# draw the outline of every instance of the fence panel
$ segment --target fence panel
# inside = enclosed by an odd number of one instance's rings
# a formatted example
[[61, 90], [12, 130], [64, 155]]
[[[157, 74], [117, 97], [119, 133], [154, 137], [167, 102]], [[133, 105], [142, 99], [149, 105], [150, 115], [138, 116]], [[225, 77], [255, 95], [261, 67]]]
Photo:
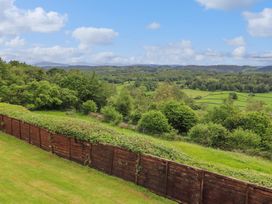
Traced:
[[4, 124], [4, 128], [3, 128], [6, 133], [12, 135], [12, 125], [11, 118], [10, 118], [6, 116], [3, 117]]
[[79, 163], [83, 164], [84, 163], [83, 152], [83, 143], [80, 141], [73, 138], [71, 138], [71, 160], [72, 160]]
[[21, 139], [26, 141], [29, 142], [30, 142], [30, 125], [27, 123], [21, 122]]
[[247, 184], [243, 182], [229, 178], [223, 176], [208, 172], [205, 172], [204, 176], [203, 197], [203, 203], [206, 204], [211, 203], [230, 204], [228, 203], [237, 204], [243, 204], [246, 202]]
[[253, 187], [249, 187], [248, 198], [248, 204], [272, 204], [272, 190], [267, 189], [260, 187], [255, 186]]
[[53, 150], [54, 153], [59, 156], [68, 159], [70, 159], [70, 139], [71, 138], [67, 137], [57, 134], [52, 134], [52, 138], [51, 142]]
[[40, 128], [36, 126], [32, 125], [30, 125], [30, 143], [38, 147], [40, 147], [41, 143], [40, 138]]
[[112, 173], [113, 157], [113, 150], [114, 150], [112, 146], [98, 144], [94, 144], [92, 145], [91, 154], [91, 162], [90, 166], [94, 168], [102, 171], [106, 173], [111, 174]]
[[47, 151], [52, 151], [51, 144], [51, 133], [46, 130], [42, 128], [40, 128], [40, 142], [41, 148]]
[[185, 203], [196, 204], [201, 203], [202, 195], [201, 196], [202, 176], [202, 171], [183, 165], [173, 162], [169, 162], [168, 173], [167, 191], [167, 195], [172, 198], [183, 202]]
[[167, 176], [167, 163], [169, 162], [162, 159], [150, 156], [141, 155], [140, 160], [139, 172], [138, 177], [138, 184], [142, 186], [146, 187], [155, 192], [159, 194], [164, 195], [166, 194]]
[[21, 135], [20, 126], [20, 121], [15, 119], [12, 119], [12, 135], [13, 135], [18, 138], [20, 139]]
[[112, 174], [125, 180], [126, 180], [134, 182], [135, 180], [137, 163], [138, 159], [138, 155], [135, 153], [128, 151], [124, 149], [119, 148], [115, 147], [117, 148], [114, 148], [113, 171]]

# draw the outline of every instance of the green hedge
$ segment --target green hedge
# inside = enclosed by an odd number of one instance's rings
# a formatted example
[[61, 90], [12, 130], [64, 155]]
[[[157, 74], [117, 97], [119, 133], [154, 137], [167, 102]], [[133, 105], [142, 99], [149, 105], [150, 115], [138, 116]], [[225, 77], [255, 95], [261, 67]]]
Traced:
[[145, 137], [133, 136], [134, 135], [129, 136], [127, 135], [106, 127], [98, 123], [90, 122], [82, 120], [65, 117], [45, 115], [41, 115], [30, 111], [26, 109], [21, 106], [12, 105], [4, 103], [0, 103], [0, 114], [6, 115], [23, 121], [41, 127], [45, 128], [55, 133], [62, 134], [66, 136], [76, 138], [94, 143], [108, 144], [120, 147], [122, 147], [137, 153], [143, 153], [165, 158], [168, 159], [178, 161], [187, 161], [191, 159], [183, 154], [152, 140], [147, 140], [149, 139]]

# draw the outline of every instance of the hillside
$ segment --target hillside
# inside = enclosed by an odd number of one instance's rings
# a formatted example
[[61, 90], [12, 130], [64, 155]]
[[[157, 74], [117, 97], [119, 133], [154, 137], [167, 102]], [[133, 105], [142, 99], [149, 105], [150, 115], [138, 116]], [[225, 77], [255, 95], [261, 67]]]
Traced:
[[[94, 124], [102, 130], [106, 129], [114, 133], [130, 138], [136, 138], [144, 140], [148, 143], [159, 146], [168, 152], [167, 154], [165, 151], [158, 152], [158, 149], [154, 149], [151, 154], [158, 156], [164, 152], [165, 154], [160, 156], [186, 164], [201, 168], [228, 176], [236, 178], [272, 188], [272, 161], [257, 157], [250, 156], [240, 153], [224, 151], [205, 147], [184, 141], [169, 141], [142, 134], [129, 130], [113, 126], [106, 123], [102, 123], [91, 117], [79, 114], [75, 114], [71, 116], [67, 116], [65, 112], [53, 111], [41, 111], [35, 112], [45, 117], [56, 117], [60, 119], [65, 120], [72, 117], [74, 121], [87, 121], [92, 124]], [[148, 146], [142, 150], [147, 152]]]
[[43, 151], [13, 137], [4, 134], [0, 132], [0, 191], [0, 199], [1, 203], [48, 203], [52, 204], [57, 203], [110, 203], [151, 203], [162, 203], [173, 203], [173, 202], [155, 195], [144, 189], [122, 180], [104, 174], [97, 171], [57, 157], [49, 153]]

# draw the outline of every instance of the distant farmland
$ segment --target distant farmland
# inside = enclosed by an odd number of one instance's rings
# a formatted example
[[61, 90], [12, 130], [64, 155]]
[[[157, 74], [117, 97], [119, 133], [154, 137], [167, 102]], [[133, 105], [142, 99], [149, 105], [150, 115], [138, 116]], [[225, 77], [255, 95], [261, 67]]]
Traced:
[[[187, 89], [183, 89], [184, 92], [189, 96], [195, 99], [195, 101], [199, 104], [204, 104], [208, 106], [208, 107], [212, 107], [221, 105], [223, 103], [224, 99], [228, 98], [229, 94], [229, 93], [233, 93], [233, 91], [216, 91], [214, 92], [197, 90]], [[265, 103], [268, 107], [272, 107], [272, 93], [257, 93], [253, 95], [251, 95], [248, 93], [244, 93], [236, 92], [238, 97], [238, 99], [234, 101], [234, 104], [237, 105], [242, 108], [245, 108], [250, 101], [261, 101]]]

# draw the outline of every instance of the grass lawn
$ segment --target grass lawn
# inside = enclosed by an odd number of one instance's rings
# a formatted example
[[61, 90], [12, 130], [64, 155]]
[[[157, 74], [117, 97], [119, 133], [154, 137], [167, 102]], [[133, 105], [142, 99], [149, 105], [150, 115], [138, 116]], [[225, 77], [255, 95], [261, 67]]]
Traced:
[[189, 158], [186, 164], [205, 169], [228, 176], [234, 177], [240, 179], [272, 188], [272, 161], [257, 157], [249, 156], [244, 154], [233, 152], [224, 151], [211, 148], [204, 147], [199, 145], [190, 143], [183, 141], [170, 141], [157, 138], [141, 134], [133, 131], [120, 128], [110, 125], [106, 123], [102, 123], [93, 118], [78, 113], [71, 116], [66, 116], [65, 112], [53, 111], [39, 112], [35, 112], [44, 115], [52, 115], [62, 117], [70, 117], [89, 121], [100, 125], [104, 127], [121, 133], [130, 137], [134, 136], [137, 137], [143, 137], [147, 138], [155, 143], [160, 143], [177, 151]]
[[130, 204], [143, 203], [175, 203], [153, 194], [142, 188], [133, 184], [114, 177], [109, 176], [87, 167], [82, 166], [70, 161], [65, 160], [37, 148], [13, 137], [0, 132], [0, 203], [31, 203], [43, 204], [48, 203], [52, 204], [57, 203], [78, 203], [82, 204], [87, 203], [97, 204], [126, 203]]

